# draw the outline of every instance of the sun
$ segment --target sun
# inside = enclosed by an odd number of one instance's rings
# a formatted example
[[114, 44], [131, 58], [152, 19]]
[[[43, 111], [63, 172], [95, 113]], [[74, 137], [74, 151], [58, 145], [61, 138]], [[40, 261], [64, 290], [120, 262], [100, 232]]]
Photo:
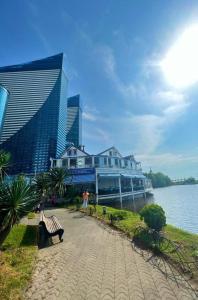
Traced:
[[177, 88], [186, 88], [192, 85], [198, 81], [198, 24], [194, 24], [186, 29], [183, 33], [169, 50], [163, 59], [160, 63], [160, 66], [163, 72], [165, 77], [169, 84]]

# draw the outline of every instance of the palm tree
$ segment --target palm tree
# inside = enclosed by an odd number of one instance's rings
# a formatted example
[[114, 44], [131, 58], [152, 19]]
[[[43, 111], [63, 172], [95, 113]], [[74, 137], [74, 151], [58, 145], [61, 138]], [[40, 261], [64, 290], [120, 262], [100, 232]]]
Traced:
[[29, 212], [37, 205], [38, 201], [36, 193], [34, 189], [21, 177], [16, 179], [11, 183], [0, 183], [0, 246], [7, 236], [14, 224], [19, 222], [19, 220]]
[[57, 196], [63, 196], [66, 190], [66, 187], [65, 180], [69, 175], [67, 170], [63, 168], [54, 168], [50, 170], [49, 175], [49, 182], [52, 193]]
[[38, 196], [39, 196], [40, 200], [45, 200], [46, 197], [49, 191], [50, 186], [49, 183], [49, 177], [48, 173], [40, 173], [42, 174], [38, 174], [34, 180], [34, 181], [33, 185], [36, 191]]
[[8, 166], [10, 161], [11, 156], [10, 153], [3, 151], [5, 150], [0, 150], [0, 180], [2, 181], [4, 176], [5, 170]]

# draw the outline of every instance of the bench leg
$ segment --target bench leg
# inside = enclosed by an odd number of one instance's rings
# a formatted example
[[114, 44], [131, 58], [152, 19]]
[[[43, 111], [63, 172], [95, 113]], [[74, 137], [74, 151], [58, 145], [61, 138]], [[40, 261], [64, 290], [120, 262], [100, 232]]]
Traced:
[[38, 248], [40, 249], [45, 247], [48, 243], [48, 238], [46, 234], [45, 227], [44, 229], [43, 225], [39, 225], [38, 240]]
[[59, 236], [60, 243], [61, 242], [63, 242], [62, 236], [63, 236], [64, 231], [63, 231], [58, 234]]

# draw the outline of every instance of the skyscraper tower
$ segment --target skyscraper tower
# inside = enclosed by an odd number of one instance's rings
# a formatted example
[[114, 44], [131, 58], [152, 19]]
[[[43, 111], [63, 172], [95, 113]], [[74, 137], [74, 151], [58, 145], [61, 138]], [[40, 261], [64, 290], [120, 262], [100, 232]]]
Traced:
[[65, 148], [66, 142], [66, 120], [67, 104], [65, 99], [67, 98], [67, 79], [63, 70], [63, 53], [57, 55], [23, 64], [4, 67], [0, 67], [0, 83], [9, 93], [0, 139], [0, 148], [10, 152], [12, 159], [9, 172], [12, 174], [24, 173], [28, 174], [47, 171], [50, 165], [50, 157], [58, 157]]
[[77, 147], [79, 147], [82, 143], [82, 110], [81, 106], [80, 95], [76, 95], [69, 98], [68, 97], [67, 104], [67, 135], [66, 139], [68, 144], [72, 143]]

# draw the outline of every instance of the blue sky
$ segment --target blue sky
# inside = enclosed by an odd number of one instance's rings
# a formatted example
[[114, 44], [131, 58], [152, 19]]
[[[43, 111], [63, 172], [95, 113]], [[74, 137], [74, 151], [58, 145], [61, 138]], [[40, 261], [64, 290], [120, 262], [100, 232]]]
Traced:
[[162, 171], [173, 177], [194, 176], [198, 178], [198, 141], [197, 137], [198, 119], [198, 82], [184, 89], [171, 86], [166, 80], [159, 63], [165, 56], [167, 52], [186, 28], [197, 22], [198, 10], [198, 1], [186, 0], [97, 0], [72, 1], [62, 0], [51, 1], [43, 0], [1, 0], [0, 34], [1, 38], [0, 55], [0, 66], [15, 64], [49, 56], [61, 52], [65, 52], [65, 72], [69, 79], [68, 97], [80, 92], [83, 102], [83, 141], [88, 152], [97, 153], [114, 144], [125, 155], [132, 153], [142, 162], [144, 170], [151, 168], [155, 171]]

